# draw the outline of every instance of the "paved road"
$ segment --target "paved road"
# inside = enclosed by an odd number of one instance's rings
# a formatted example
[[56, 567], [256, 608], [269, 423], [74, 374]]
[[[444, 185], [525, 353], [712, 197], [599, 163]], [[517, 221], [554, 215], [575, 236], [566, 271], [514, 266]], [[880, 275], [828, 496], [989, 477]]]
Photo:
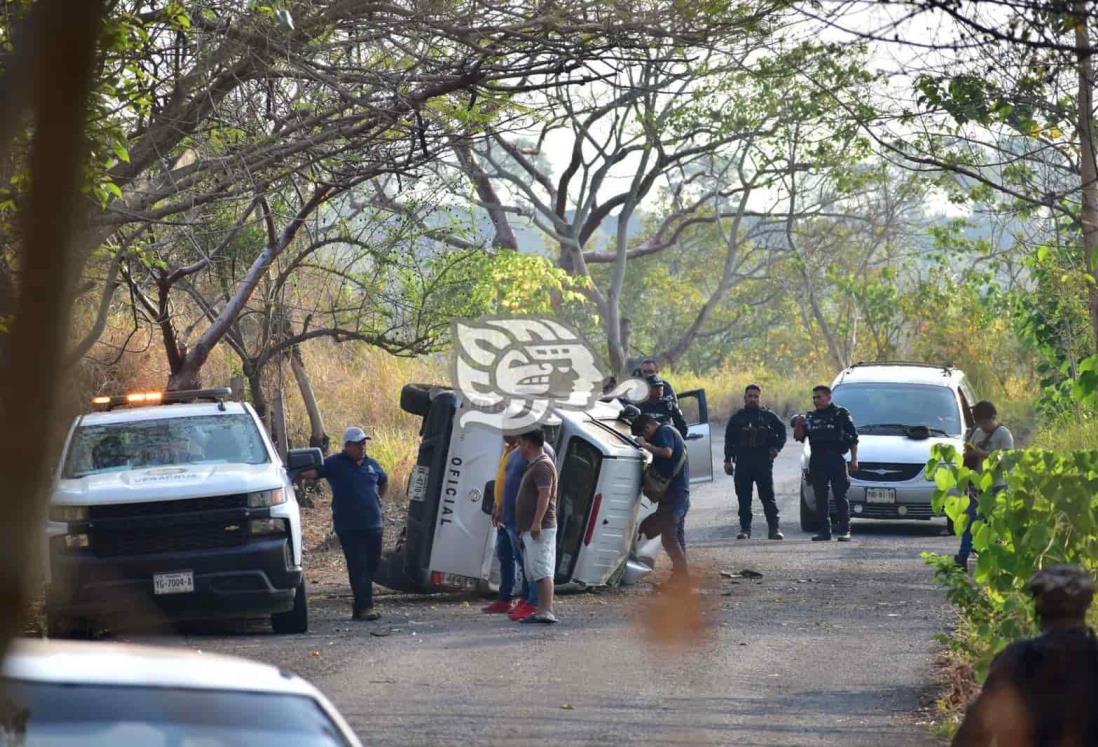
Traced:
[[[736, 541], [730, 479], [723, 477], [694, 491], [687, 538], [692, 562], [704, 572], [702, 596], [676, 600], [655, 593], [650, 585], [560, 599], [561, 625], [531, 628], [479, 613], [479, 599], [385, 597], [383, 624], [349, 623], [346, 590], [334, 587], [313, 594], [312, 633], [299, 637], [276, 637], [254, 629], [187, 636], [186, 646], [264, 659], [306, 675], [331, 697], [368, 745], [510, 744], [552, 742], [557, 744], [936, 745], [918, 718], [933, 683], [934, 634], [946, 625], [945, 602], [917, 555], [923, 550], [949, 551], [954, 540], [937, 537], [938, 523], [856, 523], [854, 543], [811, 543], [797, 524], [797, 449], [790, 447], [780, 457], [776, 468], [786, 541]], [[762, 579], [726, 578], [720, 574], [747, 568], [762, 573]]]

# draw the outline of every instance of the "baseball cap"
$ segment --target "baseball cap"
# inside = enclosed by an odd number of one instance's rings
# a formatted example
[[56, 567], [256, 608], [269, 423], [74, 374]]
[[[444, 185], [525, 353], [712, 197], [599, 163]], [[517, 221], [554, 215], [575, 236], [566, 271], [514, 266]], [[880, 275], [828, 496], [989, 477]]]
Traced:
[[370, 438], [362, 428], [357, 426], [351, 426], [346, 429], [343, 436], [343, 443], [358, 443], [370, 439]]
[[664, 386], [665, 382], [656, 374], [651, 374], [646, 377], [646, 381], [650, 387]]

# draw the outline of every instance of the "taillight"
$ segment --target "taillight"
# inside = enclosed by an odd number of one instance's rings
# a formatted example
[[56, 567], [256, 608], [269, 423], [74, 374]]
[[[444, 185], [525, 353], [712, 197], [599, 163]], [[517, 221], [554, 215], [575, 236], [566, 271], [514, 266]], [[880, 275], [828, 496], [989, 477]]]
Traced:
[[590, 544], [596, 524], [601, 506], [602, 497], [600, 493], [595, 496], [591, 510], [591, 512], [584, 537], [584, 545], [587, 546]]
[[431, 573], [430, 579], [432, 587], [441, 587], [443, 584], [443, 573], [436, 571]]

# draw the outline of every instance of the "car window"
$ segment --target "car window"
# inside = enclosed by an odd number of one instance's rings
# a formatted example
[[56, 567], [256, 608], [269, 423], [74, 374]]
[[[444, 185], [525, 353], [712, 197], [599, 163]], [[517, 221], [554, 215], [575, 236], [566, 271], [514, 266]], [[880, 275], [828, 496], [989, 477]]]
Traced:
[[269, 462], [269, 456], [253, 419], [247, 413], [168, 418], [143, 421], [78, 426], [73, 435], [65, 462], [63, 478], [76, 478], [95, 473], [121, 471], [156, 466], [231, 463], [259, 464]]
[[262, 747], [279, 744], [301, 747], [348, 747], [348, 742], [316, 702], [305, 696], [240, 692], [141, 687], [124, 687], [0, 681], [0, 747], [223, 747]]
[[833, 395], [835, 403], [849, 410], [859, 430], [873, 425], [884, 426], [925, 426], [951, 436], [960, 436], [963, 431], [960, 409], [957, 398], [950, 387], [927, 385], [894, 383], [845, 383], [835, 388]]

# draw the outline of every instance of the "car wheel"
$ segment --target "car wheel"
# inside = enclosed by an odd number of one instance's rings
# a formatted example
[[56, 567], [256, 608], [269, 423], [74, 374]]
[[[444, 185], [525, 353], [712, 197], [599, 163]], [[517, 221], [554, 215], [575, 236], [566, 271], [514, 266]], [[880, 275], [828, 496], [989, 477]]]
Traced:
[[273, 631], [277, 634], [298, 634], [308, 632], [308, 611], [306, 585], [303, 577], [295, 592], [293, 608], [287, 612], [271, 614], [271, 622]]
[[800, 522], [802, 531], [809, 532], [817, 532], [821, 526], [815, 512], [808, 504], [804, 485], [802, 481], [800, 488]]
[[423, 417], [427, 415], [430, 409], [432, 385], [411, 383], [403, 386], [400, 397], [400, 405], [401, 409], [411, 414]]

